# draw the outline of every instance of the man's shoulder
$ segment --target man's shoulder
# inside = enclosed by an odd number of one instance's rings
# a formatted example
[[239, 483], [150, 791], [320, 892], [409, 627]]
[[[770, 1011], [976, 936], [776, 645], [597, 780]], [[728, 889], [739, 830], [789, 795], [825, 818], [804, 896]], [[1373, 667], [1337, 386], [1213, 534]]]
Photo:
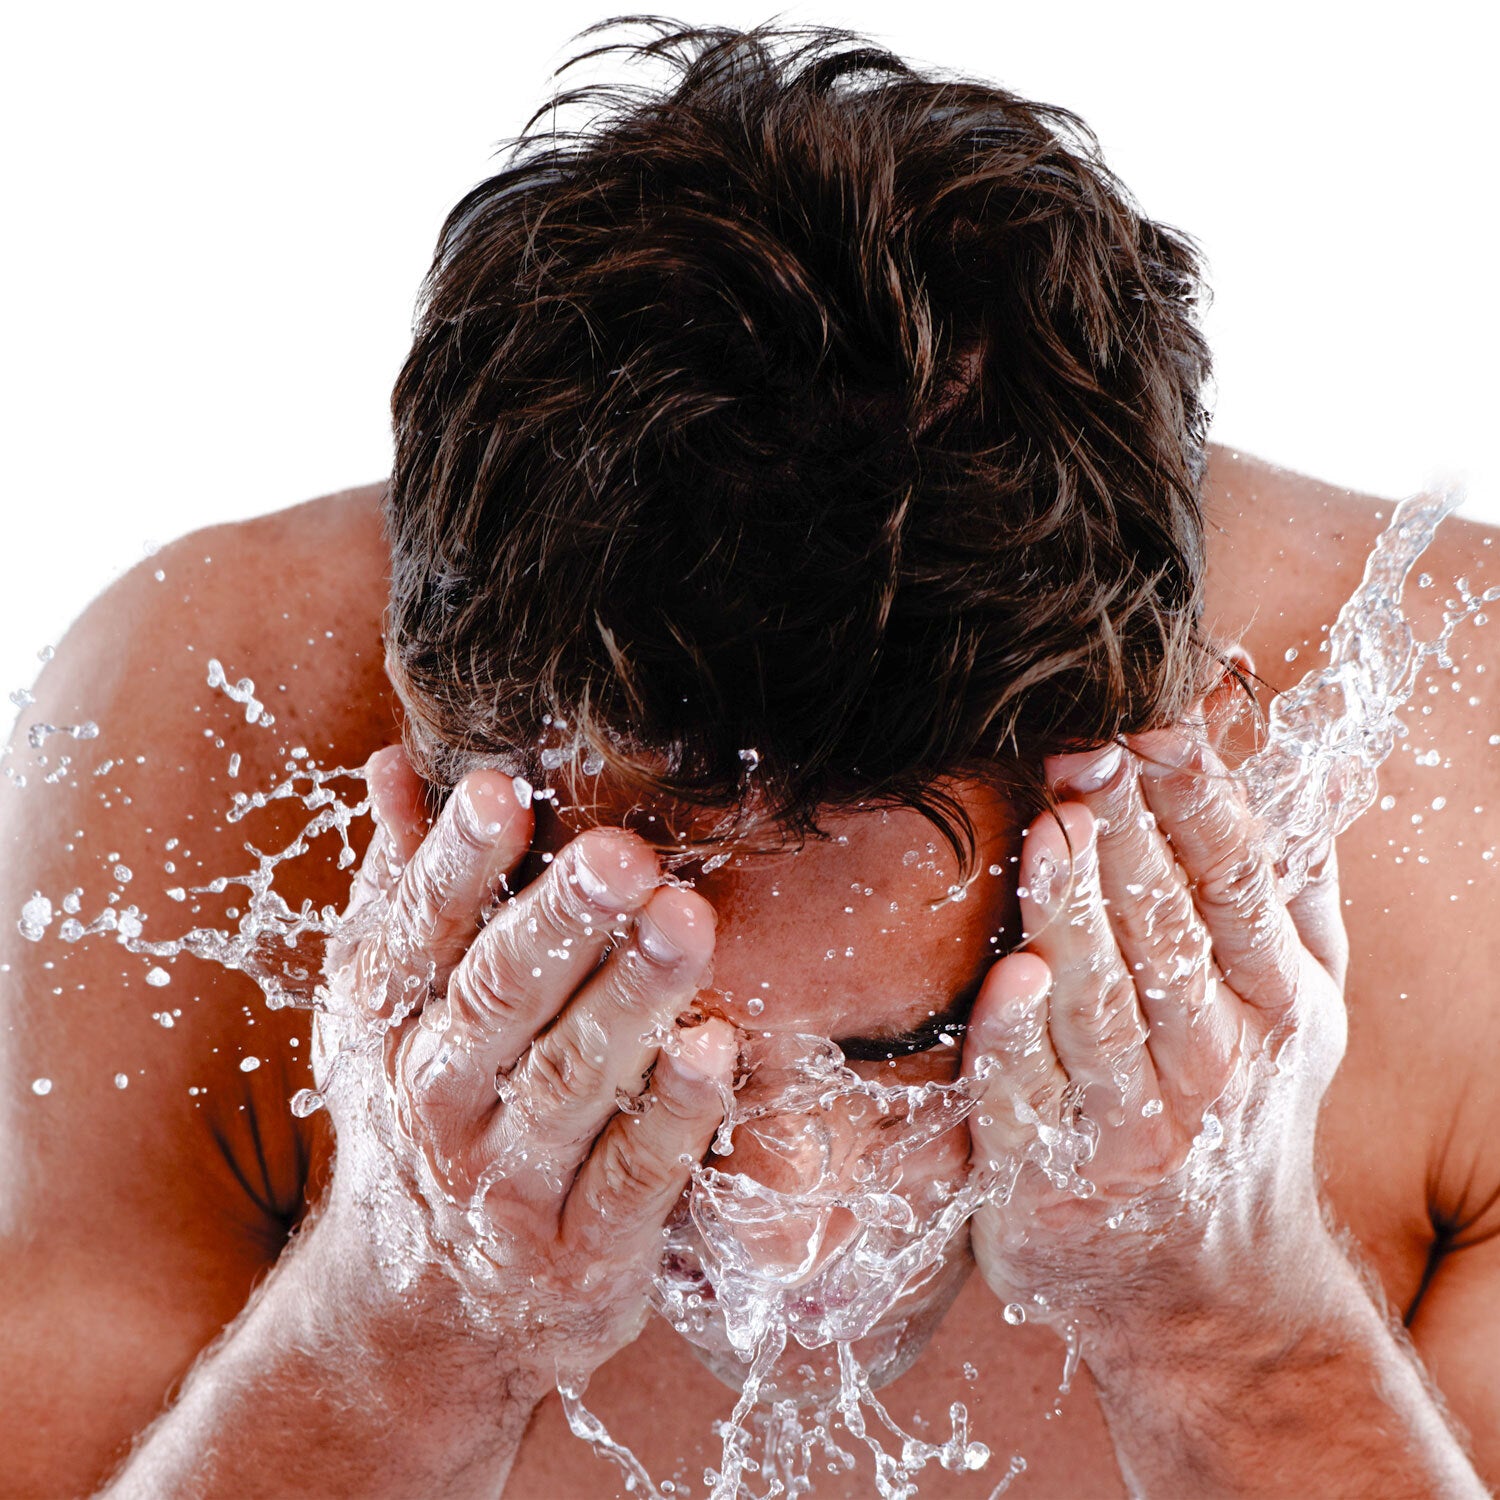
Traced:
[[[139, 1203], [171, 1197], [170, 1213], [201, 1227], [255, 1221], [250, 1248], [259, 1255], [262, 1208], [296, 1204], [307, 1150], [287, 1115], [286, 1098], [306, 1082], [301, 1019], [286, 1011], [267, 1013], [251, 981], [185, 951], [174, 957], [133, 954], [111, 939], [121, 926], [94, 918], [129, 911], [151, 941], [171, 940], [189, 928], [235, 930], [248, 851], [287, 849], [311, 816], [299, 796], [272, 795], [293, 776], [292, 791], [306, 791], [306, 768], [356, 767], [399, 732], [379, 637], [387, 588], [376, 491], [367, 487], [250, 521], [203, 529], [165, 547], [115, 583], [78, 618], [42, 674], [13, 734], [0, 789], [0, 908], [13, 913], [0, 938], [6, 993], [54, 1000], [15, 1008], [0, 1063], [20, 1098], [31, 1075], [45, 1074], [62, 1111], [25, 1113], [16, 1127], [36, 1154], [84, 1152], [92, 1170], [67, 1167], [77, 1195], [90, 1203], [147, 1173]], [[291, 911], [343, 904], [350, 878], [322, 843], [279, 867], [275, 890]], [[51, 917], [36, 943], [18, 938], [14, 913], [41, 897]], [[123, 1112], [158, 1143], [143, 1155], [127, 1131], [97, 1139]], [[0, 1194], [36, 1214], [26, 1183], [0, 1172]], [[241, 817], [258, 795], [266, 806]]]
[[[381, 532], [379, 484], [333, 494], [255, 518], [203, 528], [164, 547], [120, 579], [84, 613], [64, 651], [67, 709], [98, 718], [90, 709], [112, 707], [115, 721], [154, 741], [189, 727], [205, 711], [209, 678], [219, 672], [232, 684], [248, 677], [284, 729], [306, 729], [309, 742], [344, 751], [377, 723], [388, 732], [392, 712], [381, 666], [380, 622], [387, 595], [388, 557]], [[249, 737], [247, 761], [285, 735]]]
[[[1322, 1131], [1331, 1194], [1340, 1215], [1353, 1226], [1397, 1303], [1420, 1286], [1435, 1225], [1463, 1221], [1478, 1184], [1500, 1181], [1500, 1167], [1486, 1144], [1500, 1138], [1500, 1091], [1492, 1085], [1488, 1060], [1500, 1046], [1500, 1010], [1493, 975], [1500, 970], [1500, 732], [1500, 633], [1481, 613], [1455, 630], [1444, 660], [1428, 659], [1403, 718], [1405, 730], [1380, 772], [1379, 801], [1340, 838], [1340, 871], [1351, 944], [1349, 1053], [1330, 1094]], [[1244, 640], [1269, 691], [1287, 690], [1323, 660], [1319, 648], [1394, 509], [1394, 502], [1333, 486], [1221, 449], [1210, 469], [1210, 629]], [[1413, 571], [1402, 602], [1418, 640], [1434, 640], [1462, 590], [1478, 593], [1500, 582], [1500, 532], [1478, 523], [1450, 517]]]

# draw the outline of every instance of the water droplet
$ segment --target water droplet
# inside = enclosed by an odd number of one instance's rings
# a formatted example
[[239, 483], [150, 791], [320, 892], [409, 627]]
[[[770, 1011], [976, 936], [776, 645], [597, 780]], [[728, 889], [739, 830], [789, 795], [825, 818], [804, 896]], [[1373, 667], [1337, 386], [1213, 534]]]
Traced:
[[170, 974], [159, 966], [155, 966], [148, 971], [145, 977], [145, 982], [149, 985], [155, 987], [162, 987], [170, 983]]
[[117, 1089], [122, 1090], [127, 1088], [129, 1084], [129, 1079], [127, 1074], [121, 1072], [114, 1075], [114, 1085]]
[[1392, 810], [1396, 804], [1396, 799], [1390, 795], [1385, 795], [1380, 800], [1379, 805], [1381, 810], [1386, 811]]
[[1025, 1307], [1019, 1303], [1013, 1302], [1005, 1305], [1003, 1315], [1006, 1323], [1012, 1326], [1019, 1326], [1026, 1322], [1027, 1315]]
[[1284, 659], [1287, 663], [1291, 663], [1297, 660], [1299, 655], [1298, 649], [1294, 647], [1286, 650], [1284, 654]]
[[239, 1070], [243, 1073], [250, 1073], [256, 1071], [261, 1065], [261, 1059], [255, 1056], [246, 1056], [239, 1062]]
[[51, 901], [38, 891], [23, 905], [17, 926], [22, 937], [33, 942], [39, 941], [52, 921], [54, 913]]
[[748, 1014], [752, 1016], [758, 1016], [762, 1014], [764, 1010], [764, 1001], [758, 997], [751, 997], [745, 1003], [745, 1007]]
[[44, 1096], [50, 1093], [54, 1085], [50, 1078], [38, 1077], [32, 1081], [31, 1088], [33, 1093], [38, 1096]]

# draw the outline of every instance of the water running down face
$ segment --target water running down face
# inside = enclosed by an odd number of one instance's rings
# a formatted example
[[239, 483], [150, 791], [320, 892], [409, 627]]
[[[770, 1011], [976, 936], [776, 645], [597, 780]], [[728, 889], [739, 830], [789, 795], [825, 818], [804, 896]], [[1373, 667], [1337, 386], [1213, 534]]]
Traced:
[[[956, 1089], [965, 1017], [989, 965], [1020, 939], [1015, 867], [1023, 827], [1017, 811], [994, 789], [972, 780], [955, 786], [978, 834], [972, 875], [962, 884], [956, 856], [929, 822], [909, 809], [858, 810], [825, 818], [826, 838], [778, 852], [740, 854], [710, 871], [694, 865], [679, 871], [716, 907], [718, 930], [713, 975], [695, 1007], [733, 1022], [743, 1035], [742, 1080], [734, 1098], [734, 1128], [722, 1134], [671, 1232], [656, 1303], [721, 1379], [740, 1391], [757, 1318], [783, 1319], [794, 1343], [772, 1377], [778, 1399], [824, 1395], [839, 1382], [830, 1342], [850, 1337], [876, 1384], [894, 1378], [917, 1357], [971, 1268], [957, 1193], [968, 1163], [967, 1102]], [[537, 850], [556, 851], [583, 826], [577, 813], [538, 805]], [[629, 814], [602, 797], [587, 821], [624, 822], [653, 837], [650, 813]]]

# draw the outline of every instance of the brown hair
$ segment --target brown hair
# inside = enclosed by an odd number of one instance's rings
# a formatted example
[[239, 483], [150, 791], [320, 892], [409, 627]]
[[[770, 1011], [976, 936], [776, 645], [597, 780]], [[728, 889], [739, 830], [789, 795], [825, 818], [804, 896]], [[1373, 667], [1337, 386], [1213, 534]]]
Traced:
[[[563, 94], [532, 118], [500, 172], [470, 191], [444, 225], [393, 404], [397, 449], [386, 520], [394, 558], [388, 642], [416, 761], [440, 785], [484, 753], [536, 778], [543, 766], [609, 770], [643, 792], [755, 816], [794, 834], [815, 830], [818, 808], [856, 801], [916, 805], [953, 836], [962, 819], [941, 780], [977, 766], [1035, 793], [1039, 757], [1174, 720], [1202, 687], [1209, 654], [1199, 636], [1207, 351], [1195, 322], [1200, 266], [1188, 240], [1142, 216], [1075, 115], [984, 83], [922, 73], [853, 35], [824, 29], [691, 29], [639, 17], [648, 39], [593, 48], [669, 69], [663, 88], [589, 87]], [[557, 108], [588, 116], [575, 130], [557, 128]]]

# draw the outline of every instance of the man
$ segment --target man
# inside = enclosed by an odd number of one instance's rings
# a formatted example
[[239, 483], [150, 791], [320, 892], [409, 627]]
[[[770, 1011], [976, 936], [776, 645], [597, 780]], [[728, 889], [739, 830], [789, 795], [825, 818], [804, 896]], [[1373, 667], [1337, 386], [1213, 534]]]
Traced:
[[[147, 1494], [596, 1495], [621, 1482], [565, 1430], [553, 1383], [588, 1378], [590, 1403], [654, 1474], [697, 1493], [727, 1404], [672, 1327], [643, 1319], [663, 1226], [712, 1141], [742, 1036], [831, 1035], [864, 1077], [907, 1085], [971, 1075], [982, 1104], [908, 1165], [905, 1196], [1024, 1160], [1011, 1195], [974, 1216], [975, 1278], [956, 1240], [938, 1277], [889, 1310], [891, 1408], [911, 1423], [964, 1393], [978, 1437], [1025, 1455], [1032, 1494], [1481, 1494], [1500, 1468], [1488, 1351], [1500, 1276], [1492, 1246], [1491, 763], [1487, 661], [1467, 658], [1420, 703], [1417, 756], [1387, 768], [1391, 810], [1356, 825], [1298, 900], [1282, 904], [1222, 761], [1245, 753], [1254, 725], [1227, 712], [1253, 659], [1273, 690], [1295, 680], [1386, 517], [1372, 505], [1203, 446], [1206, 355], [1191, 319], [1197, 268], [1185, 242], [1139, 216], [1068, 117], [982, 86], [935, 83], [839, 38], [664, 34], [679, 77], [660, 97], [621, 99], [578, 140], [539, 136], [449, 218], [397, 398], [393, 482], [185, 541], [110, 592], [81, 621], [40, 684], [35, 722], [100, 721], [101, 770], [6, 789], [6, 898], [16, 912], [34, 891], [140, 907], [164, 935], [176, 895], [243, 869], [245, 829], [225, 804], [300, 767], [369, 764], [378, 824], [318, 1019], [265, 1007], [242, 977], [184, 958], [151, 976], [118, 945], [7, 939], [6, 1428], [14, 1492]], [[293, 909], [342, 905], [348, 876], [333, 859], [289, 865], [276, 888]], [[766, 1132], [719, 1165], [795, 1189], [799, 1163]], [[1424, 565], [1439, 580], [1483, 569], [1487, 537], [1456, 527]], [[205, 693], [210, 656], [254, 680], [276, 724]], [[1087, 1374], [1052, 1416], [1061, 1359], [1049, 1323], [1075, 1325]], [[1074, 1177], [1033, 1148], [1067, 1128], [1092, 1142]], [[996, 1480], [926, 1471], [923, 1495], [987, 1493]], [[870, 1473], [817, 1471], [815, 1494], [870, 1494]], [[233, 888], [195, 893], [198, 925], [232, 921]], [[333, 1116], [292, 1117], [289, 1095], [315, 1081]], [[279, 801], [253, 835], [262, 849], [299, 826]]]

